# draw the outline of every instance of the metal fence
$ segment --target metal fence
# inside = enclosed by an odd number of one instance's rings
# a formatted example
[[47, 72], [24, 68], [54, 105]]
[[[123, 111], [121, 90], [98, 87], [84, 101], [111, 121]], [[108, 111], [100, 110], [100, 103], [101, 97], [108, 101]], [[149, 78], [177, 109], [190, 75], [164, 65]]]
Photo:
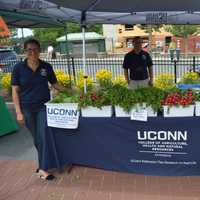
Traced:
[[[185, 73], [188, 71], [196, 71], [200, 69], [200, 56], [183, 56], [178, 60], [180, 61], [173, 60], [171, 61], [170, 57], [161, 56], [159, 57], [153, 57], [153, 67], [154, 77], [155, 77], [160, 74], [165, 73], [170, 73], [175, 74], [176, 80], [180, 79], [183, 75]], [[95, 75], [98, 70], [102, 69], [106, 69], [112, 72], [113, 78], [114, 78], [119, 75], [122, 75], [123, 73], [122, 65], [123, 61], [123, 56], [111, 56], [113, 57], [93, 58], [87, 58], [86, 61], [86, 71], [88, 75], [92, 76], [95, 81]], [[63, 70], [63, 71], [76, 77], [79, 71], [83, 70], [82, 58], [77, 58], [69, 57], [71, 58], [48, 59], [43, 59], [48, 62], [52, 65], [55, 70]], [[5, 67], [1, 68], [5, 72], [11, 72], [14, 65], [15, 64], [20, 61], [20, 59], [18, 60], [6, 61], [7, 63], [6, 64], [4, 60]], [[1, 64], [1, 59], [0, 62]]]

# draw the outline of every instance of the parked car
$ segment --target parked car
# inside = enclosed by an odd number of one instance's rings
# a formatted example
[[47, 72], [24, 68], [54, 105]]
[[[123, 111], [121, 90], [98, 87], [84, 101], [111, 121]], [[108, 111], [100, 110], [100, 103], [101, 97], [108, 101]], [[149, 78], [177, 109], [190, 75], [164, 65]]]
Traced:
[[11, 49], [0, 49], [0, 70], [5, 73], [8, 73], [12, 72], [13, 68], [14, 64], [15, 65], [17, 61], [17, 54]]

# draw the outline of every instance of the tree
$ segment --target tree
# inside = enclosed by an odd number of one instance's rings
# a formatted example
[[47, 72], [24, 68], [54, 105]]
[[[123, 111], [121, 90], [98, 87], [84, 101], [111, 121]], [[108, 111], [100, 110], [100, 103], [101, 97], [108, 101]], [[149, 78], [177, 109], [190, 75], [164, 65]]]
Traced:
[[187, 42], [187, 38], [188, 36], [193, 34], [198, 33], [199, 29], [199, 26], [197, 25], [170, 25], [172, 26], [168, 26], [167, 25], [166, 30], [170, 32], [175, 36], [179, 37], [183, 37], [184, 39], [184, 43], [185, 51], [187, 52], [188, 47]]
[[[37, 28], [33, 29], [33, 31], [34, 37], [35, 37], [42, 42], [50, 42], [54, 44], [56, 43], [56, 40], [57, 38], [62, 36], [65, 35], [65, 31], [63, 27], [60, 27], [56, 28]], [[67, 32], [70, 33], [81, 32], [81, 28], [79, 24], [77, 23], [68, 22], [67, 25]], [[86, 29], [87, 32], [96, 32], [101, 34], [102, 32], [102, 25], [88, 25]]]
[[195, 25], [170, 25], [172, 26], [168, 26], [167, 29], [170, 32], [175, 36], [180, 37], [185, 37], [185, 38], [190, 35], [196, 33], [198, 30], [199, 26]]

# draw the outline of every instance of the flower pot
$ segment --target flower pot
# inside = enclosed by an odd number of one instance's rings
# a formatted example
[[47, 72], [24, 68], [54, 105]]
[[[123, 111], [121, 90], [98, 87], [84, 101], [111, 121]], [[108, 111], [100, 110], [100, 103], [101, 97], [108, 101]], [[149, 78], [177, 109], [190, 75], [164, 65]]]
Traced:
[[200, 101], [196, 101], [198, 102], [195, 102], [195, 116], [200, 116]]
[[130, 112], [123, 111], [125, 110], [123, 108], [119, 106], [115, 106], [115, 116], [118, 117], [130, 117]]
[[135, 106], [131, 109], [131, 112], [133, 112], [137, 111], [141, 109], [144, 109], [144, 107], [147, 111], [148, 117], [156, 117], [157, 116], [157, 112], [154, 111], [151, 106], [146, 106], [146, 103], [141, 104], [143, 105], [139, 105], [139, 104]]
[[81, 108], [81, 111], [82, 117], [111, 117], [112, 115], [112, 106], [103, 106], [101, 109], [96, 107], [88, 106], [89, 107]]
[[194, 114], [194, 105], [191, 105], [187, 106], [163, 106], [164, 112], [164, 117], [186, 117], [193, 116]]

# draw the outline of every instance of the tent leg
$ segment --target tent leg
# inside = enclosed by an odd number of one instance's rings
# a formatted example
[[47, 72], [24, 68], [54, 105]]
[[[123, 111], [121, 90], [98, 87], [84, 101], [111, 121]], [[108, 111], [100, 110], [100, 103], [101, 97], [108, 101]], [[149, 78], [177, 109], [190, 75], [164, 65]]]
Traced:
[[86, 52], [85, 37], [85, 25], [82, 25], [82, 29], [83, 41], [83, 46], [82, 44], [83, 48], [83, 53], [82, 58], [83, 64], [83, 68], [84, 82], [84, 92], [86, 95], [87, 89], [87, 77], [86, 62]]

